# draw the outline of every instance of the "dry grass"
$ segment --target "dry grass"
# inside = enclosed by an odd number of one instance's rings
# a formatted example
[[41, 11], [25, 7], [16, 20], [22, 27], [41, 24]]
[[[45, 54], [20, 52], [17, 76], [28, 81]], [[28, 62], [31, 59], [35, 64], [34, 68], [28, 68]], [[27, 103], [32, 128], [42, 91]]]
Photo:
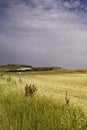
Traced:
[[[44, 130], [48, 130], [47, 124], [52, 130], [67, 130], [71, 130], [72, 127], [72, 130], [83, 130], [83, 127], [85, 127], [84, 130], [86, 130], [87, 128], [86, 123], [86, 118], [83, 114], [82, 111], [87, 115], [87, 74], [66, 74], [54, 75], [45, 74], [43, 75], [40, 73], [36, 75], [32, 74], [27, 75], [23, 73], [20, 75], [13, 73], [15, 74], [4, 74], [4, 75], [0, 77], [0, 97], [1, 101], [0, 106], [0, 112], [2, 124], [2, 126], [1, 124], [2, 130], [6, 129], [8, 126], [7, 130], [16, 130], [20, 129], [21, 130], [23, 129], [28, 130], [28, 129], [32, 130], [32, 128], [36, 130], [36, 126], [34, 125], [37, 125], [39, 120], [40, 122], [41, 121], [39, 125], [37, 126], [37, 130], [41, 130], [42, 126]], [[36, 98], [31, 100], [30, 106], [29, 106], [24, 94], [26, 84], [33, 84], [37, 87], [38, 91], [37, 91], [36, 95], [39, 95], [39, 97], [46, 97], [50, 100], [49, 101], [45, 100], [42, 98], [37, 100]], [[65, 106], [65, 102], [66, 92], [67, 90], [67, 100], [69, 97], [69, 107]], [[76, 107], [76, 111], [73, 106], [79, 106], [82, 110], [81, 112], [79, 109], [78, 111], [78, 107]], [[51, 108], [49, 107], [49, 103], [51, 103], [52, 99], [56, 102], [51, 104]], [[29, 111], [32, 116], [27, 116], [27, 115]], [[57, 105], [58, 104], [54, 104], [59, 101], [61, 101], [61, 103]], [[37, 123], [36, 124], [32, 124], [32, 120], [33, 121]], [[37, 118], [38, 121], [36, 122], [36, 115], [38, 115]], [[64, 127], [62, 123], [62, 122], [62, 118], [64, 122]], [[69, 114], [65, 113], [65, 108], [67, 113]], [[41, 114], [42, 116], [40, 116], [40, 112], [41, 110]], [[59, 117], [59, 119], [57, 115], [61, 115]], [[23, 125], [22, 129], [21, 127], [22, 123]], [[16, 117], [14, 114], [15, 111]], [[53, 114], [51, 116], [50, 112], [51, 113]], [[4, 123], [7, 123], [5, 126]], [[43, 100], [44, 101], [44, 105], [43, 102]], [[43, 115], [43, 111], [44, 113], [44, 115]], [[23, 118], [20, 117], [23, 116]], [[10, 121], [11, 124], [9, 124]], [[45, 123], [48, 122], [48, 124]], [[56, 110], [54, 109], [57, 108]], [[44, 123], [43, 121], [44, 118]], [[29, 123], [30, 120], [30, 125]], [[59, 120], [59, 125], [58, 123]], [[55, 122], [55, 127], [54, 125]], [[49, 125], [52, 124], [51, 126]]]
[[[12, 91], [15, 90], [15, 91], [18, 90], [22, 90], [23, 93], [24, 89], [24, 88], [26, 84], [35, 84], [38, 88], [38, 94], [42, 95], [46, 95], [46, 96], [55, 98], [56, 99], [61, 99], [61, 101], [65, 102], [65, 95], [66, 91], [68, 91], [68, 95], [70, 99], [70, 104], [78, 105], [78, 106], [82, 107], [82, 108], [86, 113], [87, 111], [87, 74], [67, 74], [53, 75], [55, 74], [47, 75], [42, 75], [41, 73], [38, 75], [23, 75], [23, 73], [20, 75], [10, 75], [11, 77], [11, 84], [13, 83]], [[8, 75], [4, 75], [5, 78], [9, 78], [9, 76]], [[17, 83], [15, 88], [14, 80]], [[21, 82], [20, 84], [20, 80], [21, 78]], [[14, 88], [16, 89], [13, 89]]]

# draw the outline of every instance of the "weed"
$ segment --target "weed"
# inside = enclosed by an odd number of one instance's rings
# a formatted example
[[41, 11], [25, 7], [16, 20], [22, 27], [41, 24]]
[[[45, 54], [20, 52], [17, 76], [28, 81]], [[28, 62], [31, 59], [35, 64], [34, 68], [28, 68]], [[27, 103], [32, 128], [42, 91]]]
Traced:
[[8, 83], [12, 82], [11, 81], [11, 77], [8, 77], [7, 80]]
[[23, 83], [22, 79], [20, 77], [19, 79], [19, 83]]
[[68, 95], [68, 91], [66, 91], [65, 97], [65, 101], [66, 103], [65, 104], [69, 106], [70, 100]]
[[32, 84], [28, 85], [26, 83], [25, 90], [25, 95], [28, 96], [33, 96], [34, 94], [37, 90], [36, 86], [34, 85], [30, 85]]

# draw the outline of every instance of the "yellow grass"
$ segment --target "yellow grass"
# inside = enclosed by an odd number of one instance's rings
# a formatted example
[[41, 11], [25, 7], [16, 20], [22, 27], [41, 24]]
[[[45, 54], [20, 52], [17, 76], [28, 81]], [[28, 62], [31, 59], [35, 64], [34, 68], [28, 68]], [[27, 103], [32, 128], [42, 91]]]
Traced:
[[[24, 92], [25, 85], [28, 84], [33, 84], [37, 86], [38, 90], [38, 92], [37, 93], [41, 95], [45, 95], [49, 97], [52, 97], [57, 100], [59, 99], [63, 102], [65, 103], [65, 95], [66, 91], [68, 91], [68, 95], [70, 99], [70, 105], [74, 104], [75, 105], [80, 106], [85, 113], [87, 113], [87, 76], [86, 72], [85, 74], [73, 74], [75, 73], [69, 74], [62, 74], [56, 75], [52, 74], [50, 75], [46, 74], [42, 75], [41, 73], [38, 75], [30, 74], [32, 75], [24, 75], [23, 73], [20, 75], [16, 74], [10, 75], [11, 77], [11, 82], [10, 84], [8, 83], [8, 87], [6, 87], [6, 91], [8, 94], [9, 89], [9, 85], [13, 87], [10, 88], [10, 91], [18, 91], [18, 90], [22, 92]], [[2, 79], [0, 83], [1, 85], [4, 82], [4, 84], [7, 84], [7, 83], [6, 79], [10, 76], [8, 75], [4, 75], [5, 79], [4, 81]], [[22, 81], [20, 84], [20, 77]], [[14, 83], [15, 80], [17, 84]]]

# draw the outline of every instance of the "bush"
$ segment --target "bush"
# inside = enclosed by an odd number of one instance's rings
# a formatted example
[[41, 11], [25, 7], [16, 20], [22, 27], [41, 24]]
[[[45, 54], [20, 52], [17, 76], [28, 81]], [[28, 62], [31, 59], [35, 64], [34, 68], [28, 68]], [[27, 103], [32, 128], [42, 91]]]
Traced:
[[30, 85], [32, 84], [28, 85], [26, 83], [25, 90], [25, 95], [28, 96], [33, 96], [34, 94], [37, 90], [36, 86], [34, 85]]

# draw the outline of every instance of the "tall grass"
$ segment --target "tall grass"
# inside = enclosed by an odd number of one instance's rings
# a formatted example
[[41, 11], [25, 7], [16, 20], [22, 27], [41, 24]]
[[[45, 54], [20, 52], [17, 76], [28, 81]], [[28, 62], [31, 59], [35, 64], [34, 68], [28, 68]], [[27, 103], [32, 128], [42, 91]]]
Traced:
[[26, 97], [22, 94], [19, 95], [15, 93], [11, 93], [0, 97], [0, 130], [86, 130], [87, 128], [87, 119], [84, 114], [80, 109], [81, 108], [71, 106], [67, 106], [61, 103], [60, 101], [56, 102], [51, 99], [47, 99], [46, 97], [33, 96], [35, 97]]

